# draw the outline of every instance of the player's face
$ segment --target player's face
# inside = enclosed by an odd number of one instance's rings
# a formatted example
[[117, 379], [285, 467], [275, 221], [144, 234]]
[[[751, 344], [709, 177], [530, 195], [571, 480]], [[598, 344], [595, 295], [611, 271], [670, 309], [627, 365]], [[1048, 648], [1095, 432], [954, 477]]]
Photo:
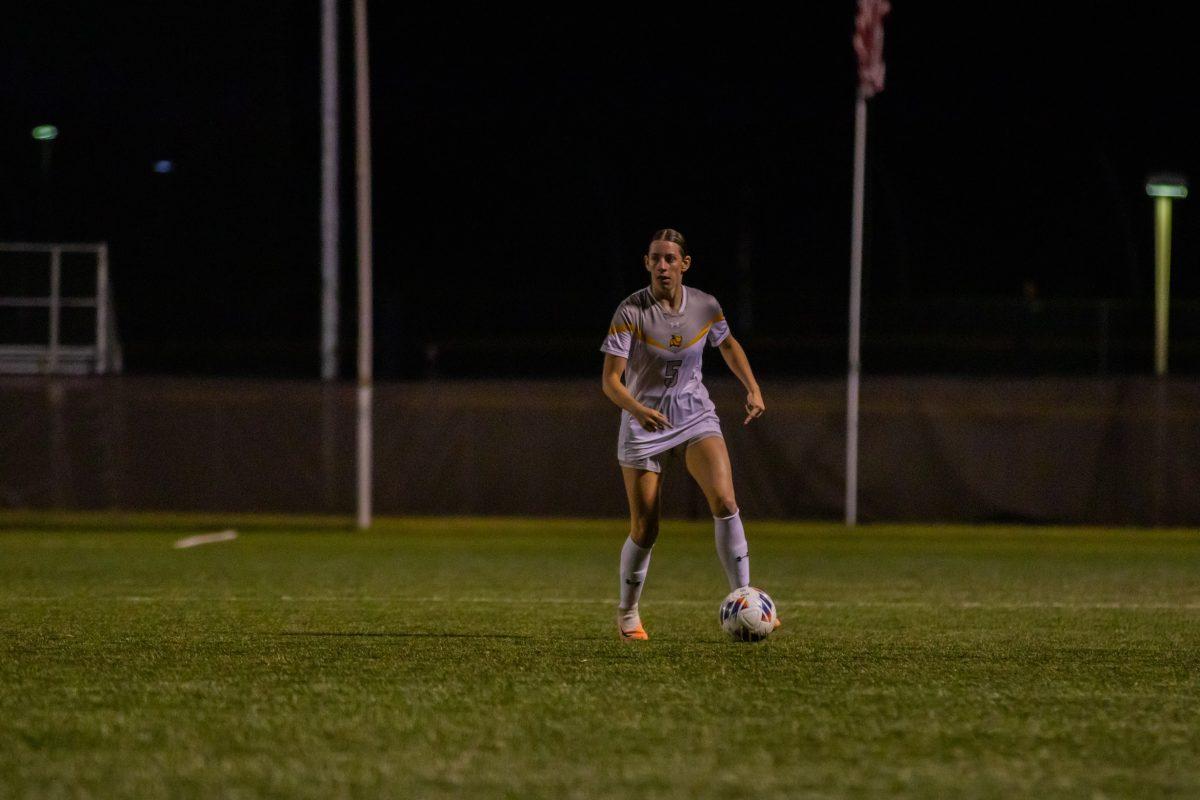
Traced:
[[679, 245], [673, 242], [659, 240], [651, 243], [649, 251], [644, 258], [645, 266], [650, 275], [652, 285], [657, 290], [672, 294], [681, 285], [682, 275], [690, 267], [691, 259], [682, 255]]

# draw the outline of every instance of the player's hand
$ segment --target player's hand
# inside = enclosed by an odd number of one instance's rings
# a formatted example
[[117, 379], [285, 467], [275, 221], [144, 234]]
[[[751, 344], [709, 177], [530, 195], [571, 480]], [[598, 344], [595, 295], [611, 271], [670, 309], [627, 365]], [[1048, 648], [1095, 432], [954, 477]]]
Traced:
[[756, 390], [748, 393], [745, 408], [747, 416], [743, 424], [747, 425], [750, 421], [759, 417], [765, 412], [765, 405], [760, 392]]
[[671, 427], [669, 421], [665, 415], [654, 409], [643, 406], [635, 415], [637, 420], [642, 426], [646, 430], [650, 432], [657, 432]]

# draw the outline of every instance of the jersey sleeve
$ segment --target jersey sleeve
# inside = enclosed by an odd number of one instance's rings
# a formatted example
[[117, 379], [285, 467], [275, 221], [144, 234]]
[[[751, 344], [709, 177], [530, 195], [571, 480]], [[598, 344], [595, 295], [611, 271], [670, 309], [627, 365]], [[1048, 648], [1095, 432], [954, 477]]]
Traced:
[[720, 305], [714, 298], [712, 302], [711, 321], [707, 336], [707, 341], [710, 347], [717, 347], [729, 336], [730, 330]]
[[601, 352], [628, 359], [632, 345], [633, 333], [636, 326], [632, 310], [628, 304], [622, 304], [615, 313], [607, 333], [600, 347]]

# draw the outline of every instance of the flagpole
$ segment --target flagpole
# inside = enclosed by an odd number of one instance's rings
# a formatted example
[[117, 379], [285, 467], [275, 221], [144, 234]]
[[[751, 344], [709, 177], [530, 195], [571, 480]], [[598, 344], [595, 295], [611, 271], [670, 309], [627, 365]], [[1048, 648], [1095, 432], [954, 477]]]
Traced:
[[855, 34], [851, 40], [859, 62], [859, 79], [856, 97], [849, 318], [846, 445], [845, 524], [850, 528], [857, 524], [859, 404], [860, 387], [861, 311], [866, 142], [867, 128], [867, 100], [883, 89], [885, 73], [883, 58], [883, 17], [890, 13], [889, 0], [858, 0], [858, 12], [855, 19]]
[[855, 131], [850, 282], [847, 408], [845, 525], [852, 527], [857, 524], [858, 436], [859, 418], [861, 299], [864, 201], [865, 183], [865, 155], [867, 112], [866, 96], [860, 86], [857, 95], [855, 117]]

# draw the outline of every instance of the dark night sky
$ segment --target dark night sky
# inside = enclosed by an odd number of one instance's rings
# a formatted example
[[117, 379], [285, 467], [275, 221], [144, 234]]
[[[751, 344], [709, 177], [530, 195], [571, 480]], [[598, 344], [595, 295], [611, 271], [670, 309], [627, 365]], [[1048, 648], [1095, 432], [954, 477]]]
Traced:
[[[642, 284], [640, 257], [649, 233], [668, 224], [687, 233], [696, 259], [690, 282], [717, 294], [748, 337], [835, 334], [846, 303], [855, 62], [849, 43], [854, 3], [813, 4], [793, 19], [766, 10], [676, 14], [606, 9], [580, 12], [432, 11], [375, 3], [372, 12], [377, 321], [380, 374], [418, 375], [426, 341], [562, 340], [566, 359], [594, 369], [596, 342], [618, 300]], [[3, 38], [0, 237], [111, 241], [119, 320], [131, 371], [268, 372], [310, 377], [317, 372], [319, 144], [318, 3], [42, 4], [12, 13]], [[933, 296], [1017, 298], [1024, 280], [1035, 280], [1047, 298], [1148, 299], [1152, 282], [1151, 209], [1142, 187], [1146, 172], [1168, 168], [1200, 176], [1200, 107], [1188, 30], [1168, 12], [1133, 5], [1052, 17], [1036, 4], [989, 5], [995, 16], [962, 17], [963, 8], [895, 0], [887, 31], [888, 87], [871, 105], [868, 304]], [[349, 3], [343, 17], [345, 255], [343, 292], [346, 342], [354, 331]], [[1200, 208], [1177, 204], [1174, 289], [1177, 297], [1200, 298]], [[51, 198], [40, 196], [40, 154], [28, 131], [45, 120], [57, 124]], [[154, 174], [156, 159], [173, 159], [175, 174]], [[738, 247], [749, 247], [749, 273], [738, 269]]]

